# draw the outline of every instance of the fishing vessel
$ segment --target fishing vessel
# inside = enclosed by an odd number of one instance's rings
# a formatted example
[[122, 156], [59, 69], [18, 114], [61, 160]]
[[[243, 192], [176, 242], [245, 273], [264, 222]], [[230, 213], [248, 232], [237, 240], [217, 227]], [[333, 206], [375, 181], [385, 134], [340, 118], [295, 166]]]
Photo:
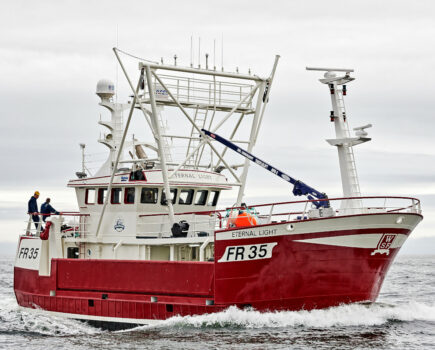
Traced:
[[[51, 216], [34, 224], [30, 214], [25, 232], [19, 238], [14, 269], [14, 290], [18, 304], [27, 310], [74, 318], [112, 329], [155, 323], [176, 315], [197, 315], [222, 311], [232, 305], [266, 311], [324, 308], [346, 303], [375, 301], [389, 268], [402, 245], [422, 218], [419, 199], [404, 197], [371, 197], [361, 196], [353, 148], [370, 140], [366, 130], [371, 124], [351, 130], [344, 103], [348, 84], [354, 80], [352, 69], [324, 68], [306, 68], [319, 74], [331, 98], [332, 108], [325, 121], [334, 125], [336, 137], [326, 141], [338, 150], [343, 197], [332, 198], [252, 154], [261, 126], [267, 120], [266, 111], [279, 58], [277, 55], [268, 76], [228, 72], [210, 65], [183, 67], [176, 63], [168, 64], [139, 59], [137, 82], [126, 69], [121, 50], [113, 50], [133, 95], [126, 103], [117, 103], [114, 83], [104, 79], [98, 82], [96, 93], [101, 98], [100, 105], [110, 113], [110, 118], [103, 118], [98, 123], [108, 130], [97, 140], [108, 148], [108, 158], [94, 175], [84, 166], [67, 185], [75, 191], [79, 210]], [[289, 190], [289, 201], [258, 204], [245, 202], [244, 193], [251, 162], [282, 179]], [[219, 202], [222, 192], [231, 190], [235, 193], [233, 205], [221, 208]], [[143, 123], [143, 128], [131, 136], [130, 126], [133, 116]]]

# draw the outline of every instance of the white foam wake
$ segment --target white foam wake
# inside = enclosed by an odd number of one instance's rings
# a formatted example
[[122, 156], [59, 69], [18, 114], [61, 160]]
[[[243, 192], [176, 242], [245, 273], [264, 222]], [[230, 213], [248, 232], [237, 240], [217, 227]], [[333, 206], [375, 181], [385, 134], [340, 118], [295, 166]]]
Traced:
[[427, 305], [417, 302], [411, 302], [401, 305], [369, 304], [371, 305], [356, 304], [344, 305], [327, 309], [307, 311], [293, 311], [269, 312], [263, 313], [253, 310], [240, 310], [235, 307], [231, 307], [220, 313], [210, 314], [198, 316], [185, 316], [187, 317], [176, 316], [163, 322], [160, 326], [217, 327], [267, 328], [288, 327], [327, 328], [333, 327], [360, 326], [366, 326], [381, 325], [391, 321], [413, 321], [417, 320], [428, 321], [435, 321], [435, 305]]
[[[204, 327], [234, 327], [251, 329], [268, 328], [287, 328], [291, 327], [322, 328], [362, 326], [370, 326], [381, 325], [393, 321], [424, 321], [435, 322], [435, 306], [413, 301], [399, 305], [390, 305], [378, 303], [368, 305], [358, 304], [344, 305], [327, 309], [307, 311], [293, 311], [267, 312], [261, 313], [255, 310], [241, 310], [235, 307], [230, 307], [224, 311], [218, 313], [195, 316], [176, 316], [151, 327], [147, 326], [135, 328], [136, 331], [142, 329], [176, 327], [193, 327], [197, 328]], [[18, 308], [15, 299], [6, 297], [0, 300], [0, 330], [11, 332], [27, 332], [55, 336], [62, 336], [101, 333], [101, 330], [75, 320], [31, 312]]]
[[34, 333], [43, 335], [60, 336], [64, 336], [84, 334], [90, 334], [101, 333], [101, 330], [90, 326], [79, 321], [74, 320], [61, 317], [55, 317], [41, 313], [29, 312], [22, 308], [19, 308], [14, 297], [3, 297], [0, 301], [0, 330], [4, 332], [17, 332]]

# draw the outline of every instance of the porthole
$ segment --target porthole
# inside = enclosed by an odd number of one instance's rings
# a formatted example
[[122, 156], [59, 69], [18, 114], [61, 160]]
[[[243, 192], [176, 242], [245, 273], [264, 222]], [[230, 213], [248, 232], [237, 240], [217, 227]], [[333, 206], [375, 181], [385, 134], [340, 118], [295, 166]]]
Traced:
[[404, 217], [403, 216], [399, 216], [396, 220], [397, 225], [398, 224], [402, 224], [404, 219]]
[[294, 229], [294, 225], [293, 224], [289, 224], [286, 226], [286, 230], [289, 231], [293, 231]]
[[92, 255], [92, 253], [91, 249], [88, 249], [87, 251], [87, 255], [90, 256]]

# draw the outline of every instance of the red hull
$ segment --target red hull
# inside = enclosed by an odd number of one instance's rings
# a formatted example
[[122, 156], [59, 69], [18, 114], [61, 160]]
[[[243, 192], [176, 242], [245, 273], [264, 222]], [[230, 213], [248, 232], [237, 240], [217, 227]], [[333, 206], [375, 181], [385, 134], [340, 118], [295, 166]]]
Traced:
[[[389, 249], [388, 254], [373, 254], [373, 248], [346, 247], [328, 244], [312, 244], [300, 240], [355, 236], [370, 237], [380, 233], [378, 228], [340, 231], [227, 240], [215, 240], [215, 262], [178, 262], [72, 259], [52, 259], [51, 264], [51, 276], [38, 276], [38, 271], [15, 267], [14, 288], [18, 304], [24, 307], [75, 315], [79, 318], [106, 318], [136, 320], [140, 323], [147, 323], [146, 320], [162, 320], [177, 315], [195, 315], [220, 311], [231, 305], [242, 307], [251, 306], [259, 310], [294, 310], [330, 307], [345, 303], [376, 300], [387, 272], [400, 247]], [[256, 244], [260, 239], [262, 243], [276, 242], [272, 257], [268, 259], [219, 263], [227, 246]], [[382, 228], [382, 234], [409, 236], [410, 230], [393, 228]]]

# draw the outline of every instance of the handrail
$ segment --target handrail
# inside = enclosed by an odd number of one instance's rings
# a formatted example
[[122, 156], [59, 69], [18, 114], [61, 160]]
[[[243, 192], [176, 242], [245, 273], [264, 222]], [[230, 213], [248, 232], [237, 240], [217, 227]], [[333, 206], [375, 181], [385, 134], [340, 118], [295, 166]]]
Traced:
[[[402, 199], [415, 200], [417, 201], [416, 205], [420, 204], [420, 200], [416, 198], [411, 197], [391, 196], [366, 196], [362, 197], [341, 197], [322, 199], [306, 200], [292, 201], [284, 202], [280, 202], [261, 204], [253, 205], [249, 205], [249, 207], [257, 207], [255, 208], [274, 205], [280, 205], [300, 203], [310, 202], [327, 201], [347, 200], [351, 200], [358, 199], [358, 200], [365, 199]], [[241, 207], [227, 207], [226, 210], [233, 209], [244, 209], [244, 207], [239, 206]]]
[[[365, 196], [363, 197], [342, 197], [322, 199], [304, 200], [282, 202], [259, 204], [246, 206], [249, 208], [253, 208], [257, 209], [267, 207], [271, 208], [270, 213], [261, 213], [256, 210], [256, 215], [260, 221], [258, 224], [269, 224], [273, 220], [286, 222], [304, 220], [316, 219], [318, 216], [310, 214], [310, 209], [307, 204], [317, 201], [330, 201], [331, 203], [335, 201], [345, 201], [357, 199], [360, 200], [383, 200], [383, 204], [373, 203], [365, 203], [370, 205], [360, 206], [353, 208], [337, 208], [324, 216], [320, 213], [320, 218], [338, 215], [341, 217], [359, 214], [376, 214], [380, 212], [387, 213], [397, 213], [409, 210], [418, 214], [421, 214], [420, 200], [412, 197], [392, 196]], [[229, 217], [222, 214], [225, 212], [247, 208], [241, 206], [239, 207], [230, 207], [225, 209], [194, 212], [173, 213], [176, 215], [193, 215], [202, 216], [206, 215], [215, 216], [215, 226], [214, 230], [221, 230], [227, 228], [228, 223], [225, 220]], [[279, 205], [303, 205], [302, 210], [293, 210], [286, 212], [284, 209], [274, 214], [273, 210]], [[403, 200], [412, 201], [411, 205], [407, 206], [402, 203], [396, 207], [387, 205], [388, 200]], [[147, 217], [164, 217], [168, 215], [167, 213], [157, 213], [153, 214], [145, 214], [139, 215], [140, 218]], [[194, 216], [192, 224], [202, 224]], [[286, 220], [280, 220], [279, 217], [287, 216]], [[163, 222], [157, 222], [153, 224], [163, 224]], [[151, 224], [147, 222], [143, 224]]]
[[[87, 218], [91, 216], [90, 214], [84, 214], [77, 212], [59, 212], [58, 214], [54, 213], [38, 213], [28, 213], [29, 217], [27, 223], [27, 227], [25, 231], [25, 236], [34, 236], [38, 237], [42, 231], [42, 227], [46, 225], [50, 221], [44, 221], [44, 217], [48, 217], [55, 216], [61, 218], [61, 224], [71, 225], [73, 226], [67, 226], [67, 228], [61, 228], [63, 233], [70, 231], [74, 231], [72, 232], [82, 238], [82, 235], [90, 233], [87, 229], [88, 222]], [[72, 217], [71, 221], [65, 222], [62, 218], [66, 217]], [[33, 216], [37, 216], [39, 220], [37, 221], [33, 221]], [[34, 223], [36, 227], [35, 229], [32, 229], [32, 223]]]
[[[412, 197], [394, 196], [365, 196], [363, 197], [340, 197], [323, 199], [307, 200], [290, 201], [284, 202], [279, 202], [260, 204], [253, 204], [248, 206], [248, 208], [256, 208], [270, 206], [274, 206], [291, 204], [306, 203], [322, 201], [331, 201], [360, 199], [399, 199], [412, 200], [417, 202], [412, 205], [398, 209], [393, 210], [401, 210], [411, 208], [420, 205], [420, 199]], [[238, 207], [227, 207], [224, 209], [209, 211], [186, 212], [180, 213], [174, 213], [174, 215], [186, 215], [190, 214], [203, 215], [209, 215], [214, 213], [219, 214], [228, 210], [240, 209], [238, 210], [247, 209], [244, 207], [240, 206]], [[158, 213], [154, 214], [142, 214], [138, 217], [159, 216], [164, 216], [169, 215], [166, 213]], [[278, 215], [299, 214], [304, 212], [296, 212], [278, 213], [272, 215]], [[387, 207], [385, 206], [381, 207], [367, 207], [368, 209], [377, 208], [382, 209]]]
[[[226, 210], [215, 210], [213, 211], [208, 211], [190, 212], [174, 213], [174, 215], [189, 215], [193, 214], [198, 215], [205, 215], [216, 214], [221, 217], [220, 211], [221, 212]], [[162, 216], [166, 216], [169, 214], [167, 213], [156, 213], [154, 214], [143, 214], [139, 215], [139, 217], [143, 217]]]
[[[90, 214], [85, 214], [78, 212], [59, 212], [59, 214], [49, 213], [48, 214], [44, 213], [39, 213], [39, 212], [34, 215], [47, 216], [67, 216], [90, 216]], [[33, 214], [29, 213], [27, 214], [31, 215]]]

